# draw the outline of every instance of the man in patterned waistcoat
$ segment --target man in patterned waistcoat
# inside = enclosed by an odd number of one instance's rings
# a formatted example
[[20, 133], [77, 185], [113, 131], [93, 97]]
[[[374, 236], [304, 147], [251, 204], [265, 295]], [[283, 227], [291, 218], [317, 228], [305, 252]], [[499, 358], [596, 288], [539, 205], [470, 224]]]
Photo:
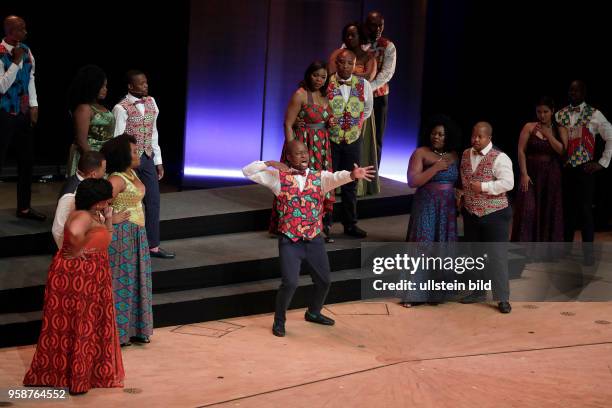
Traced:
[[[506, 154], [494, 147], [491, 141], [492, 137], [492, 126], [486, 122], [479, 122], [473, 127], [471, 139], [472, 147], [464, 151], [461, 161], [461, 179], [463, 190], [461, 194], [461, 204], [464, 223], [464, 237], [467, 242], [509, 242], [509, 230], [512, 213], [506, 193], [514, 187], [514, 178], [511, 160]], [[489, 250], [495, 252], [489, 255], [487, 265], [485, 269], [485, 277], [492, 282], [493, 298], [498, 301], [498, 308], [501, 313], [509, 313], [511, 309], [509, 298], [508, 264], [504, 260], [503, 252], [504, 248], [493, 244]], [[482, 290], [475, 290], [460, 303], [474, 303], [486, 301], [486, 292]]]
[[369, 42], [369, 51], [374, 57], [377, 64], [377, 75], [371, 83], [373, 91], [373, 109], [378, 158], [378, 165], [380, 166], [382, 153], [383, 141], [386, 125], [388, 109], [389, 82], [392, 78], [395, 72], [397, 56], [396, 48], [393, 42], [382, 36], [384, 28], [384, 16], [378, 11], [372, 11], [368, 13], [366, 20], [362, 26]]
[[145, 213], [145, 224], [151, 257], [170, 259], [174, 258], [175, 254], [160, 248], [160, 232], [159, 228], [160, 208], [160, 202], [159, 181], [164, 177], [164, 168], [162, 162], [161, 150], [158, 142], [157, 119], [159, 110], [153, 97], [149, 96], [147, 77], [141, 70], [129, 70], [126, 75], [128, 94], [113, 109], [116, 124], [114, 133], [115, 137], [125, 133], [134, 136], [137, 141], [138, 151], [140, 155], [140, 166], [137, 170], [137, 174], [145, 186], [146, 190], [143, 201]]
[[[344, 49], [336, 57], [337, 72], [330, 76], [327, 94], [336, 123], [330, 130], [330, 138], [332, 150], [332, 166], [335, 171], [344, 170], [351, 171], [355, 165], [360, 163], [362, 140], [360, 136], [364, 120], [371, 116], [373, 105], [373, 96], [371, 87], [368, 81], [352, 74], [355, 67], [356, 57], [350, 50]], [[357, 211], [356, 182], [351, 182], [341, 187], [342, 207], [343, 211], [342, 218], [345, 234], [360, 238], [367, 237], [367, 232], [357, 227]]]
[[270, 189], [278, 199], [279, 237], [278, 241], [282, 280], [276, 299], [275, 315], [272, 332], [275, 336], [281, 337], [285, 335], [286, 312], [297, 287], [302, 261], [307, 261], [312, 268], [311, 276], [314, 283], [314, 293], [309, 307], [305, 314], [305, 321], [332, 326], [335, 322], [321, 313], [330, 285], [330, 265], [322, 236], [321, 238], [323, 203], [326, 193], [344, 184], [353, 182], [357, 179], [371, 180], [375, 172], [372, 166], [361, 168], [355, 165], [351, 172], [345, 170], [334, 173], [309, 169], [309, 159], [308, 150], [303, 143], [293, 140], [287, 144], [287, 159], [291, 167], [276, 161], [256, 161], [243, 168], [243, 174], [249, 179]]
[[18, 168], [17, 195], [17, 206], [16, 217], [44, 221], [47, 217], [31, 208], [31, 183], [33, 168], [33, 155], [34, 151], [33, 140], [33, 127], [38, 123], [38, 104], [34, 77], [35, 63], [31, 50], [22, 42], [27, 34], [25, 21], [21, 18], [16, 16], [9, 16], [4, 19], [4, 31], [6, 35], [0, 44], [0, 173], [4, 163], [7, 151], [12, 140], [16, 141], [17, 164]]
[[[594, 173], [608, 167], [612, 156], [612, 127], [602, 113], [585, 102], [586, 88], [584, 82], [577, 80], [571, 83], [569, 90], [570, 105], [562, 109], [556, 113], [556, 120], [560, 128], [560, 132], [565, 133], [568, 141], [566, 160], [563, 176], [564, 234], [566, 242], [573, 242], [575, 228], [582, 223], [582, 242], [593, 242], [594, 238], [593, 200], [594, 186]], [[598, 161], [595, 157], [595, 138], [598, 133], [605, 141], [604, 152]]]

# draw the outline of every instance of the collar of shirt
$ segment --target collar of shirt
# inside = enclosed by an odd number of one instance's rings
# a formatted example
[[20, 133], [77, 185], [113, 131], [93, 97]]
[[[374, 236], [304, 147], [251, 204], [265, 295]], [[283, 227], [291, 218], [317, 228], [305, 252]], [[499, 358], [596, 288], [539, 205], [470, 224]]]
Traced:
[[[492, 148], [492, 142], [488, 142], [490, 143], [484, 148], [480, 151], [480, 155], [485, 156]], [[473, 148], [472, 147], [472, 152], [475, 153], [479, 153]]]
[[78, 170], [76, 174], [77, 179], [81, 182], [81, 181], [85, 180], [85, 178], [79, 174]]
[[1, 43], [9, 52], [13, 52], [12, 51], [14, 47], [13, 45], [9, 44], [3, 39]]
[[[344, 81], [342, 82], [351, 81], [352, 79], [352, 75], [353, 77], [352, 73], [349, 77], [350, 78], [344, 79], [342, 78], [337, 75], [336, 76], [337, 81]], [[340, 86], [347, 86], [349, 85], [345, 85], [343, 84]]]
[[576, 107], [575, 107], [571, 105], [570, 104], [569, 110], [570, 108], [570, 113], [571, 113], [573, 108], [579, 108], [581, 113], [582, 111], [585, 107], [586, 106], [586, 102], [582, 102], [581, 104]]
[[139, 98], [129, 93], [128, 93], [126, 97], [126, 98], [130, 103], [134, 104], [138, 101], [145, 98]]

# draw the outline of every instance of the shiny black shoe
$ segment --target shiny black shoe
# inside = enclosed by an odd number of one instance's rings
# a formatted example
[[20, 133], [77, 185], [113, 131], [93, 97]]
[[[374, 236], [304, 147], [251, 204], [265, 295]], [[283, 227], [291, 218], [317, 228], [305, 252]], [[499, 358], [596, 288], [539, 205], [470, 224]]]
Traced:
[[320, 313], [316, 314], [314, 314], [306, 310], [305, 315], [305, 320], [309, 322], [325, 325], [331, 326], [335, 324], [334, 320], [328, 317], [327, 317]]
[[506, 301], [504, 302], [499, 302], [498, 304], [498, 308], [500, 312], [501, 313], [506, 314], [511, 312], [512, 308], [510, 303]]
[[121, 347], [127, 347], [132, 345], [133, 344], [129, 341], [125, 343], [121, 343], [120, 346]]
[[344, 234], [347, 235], [358, 238], [363, 238], [367, 237], [367, 232], [363, 230], [355, 225], [352, 225], [354, 226], [344, 228]]
[[465, 304], [481, 303], [486, 301], [486, 293], [485, 293], [478, 291], [474, 291], [474, 292], [458, 301], [460, 302], [458, 303]]
[[46, 220], [47, 216], [31, 208], [29, 208], [26, 213], [21, 210], [17, 210], [16, 213], [16, 217], [18, 218], [29, 219], [38, 221], [42, 221]]
[[160, 247], [159, 249], [158, 247], [158, 251], [150, 251], [151, 258], [152, 257], [164, 259], [173, 259], [175, 258], [175, 254], [171, 252], [166, 251]]
[[280, 337], [284, 337], [286, 333], [285, 332], [285, 327], [284, 323], [274, 321], [272, 328], [272, 332], [274, 336]]
[[139, 343], [146, 344], [150, 343], [150, 340], [148, 336], [136, 336], [129, 339], [134, 343]]

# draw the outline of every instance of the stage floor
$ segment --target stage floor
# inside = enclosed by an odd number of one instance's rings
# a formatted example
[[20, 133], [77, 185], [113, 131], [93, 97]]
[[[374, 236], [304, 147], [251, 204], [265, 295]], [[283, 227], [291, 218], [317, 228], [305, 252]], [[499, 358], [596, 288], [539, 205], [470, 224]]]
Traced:
[[[612, 407], [612, 303], [513, 303], [513, 313], [503, 316], [489, 304], [463, 305], [455, 303], [406, 309], [389, 300], [328, 305], [326, 312], [337, 320], [334, 327], [314, 325], [303, 320], [303, 309], [289, 312], [286, 338], [275, 338], [270, 332], [271, 314], [156, 329], [150, 345], [123, 348], [126, 377], [124, 389], [96, 389], [62, 403], [45, 402], [44, 407], [67, 406], [222, 407], [496, 407]], [[18, 386], [32, 358], [34, 346], [0, 348], [0, 389]], [[28, 406], [14, 401], [14, 406]]]

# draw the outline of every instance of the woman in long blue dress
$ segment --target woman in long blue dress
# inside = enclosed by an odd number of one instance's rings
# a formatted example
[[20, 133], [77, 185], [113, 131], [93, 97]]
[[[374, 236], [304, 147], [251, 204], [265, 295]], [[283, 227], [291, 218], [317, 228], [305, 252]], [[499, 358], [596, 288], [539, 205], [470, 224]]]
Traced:
[[[447, 116], [436, 116], [425, 126], [420, 145], [413, 153], [410, 159], [408, 170], [408, 183], [410, 187], [417, 189], [413, 199], [412, 207], [406, 241], [424, 243], [457, 241], [457, 214], [455, 196], [455, 186], [459, 176], [458, 156], [456, 152], [460, 138], [458, 127]], [[437, 304], [432, 299], [440, 300], [438, 296], [431, 296], [420, 290], [415, 301], [407, 301], [401, 302], [406, 306], [413, 306], [427, 302]], [[423, 271], [419, 271], [419, 280], [426, 281], [427, 277]]]

